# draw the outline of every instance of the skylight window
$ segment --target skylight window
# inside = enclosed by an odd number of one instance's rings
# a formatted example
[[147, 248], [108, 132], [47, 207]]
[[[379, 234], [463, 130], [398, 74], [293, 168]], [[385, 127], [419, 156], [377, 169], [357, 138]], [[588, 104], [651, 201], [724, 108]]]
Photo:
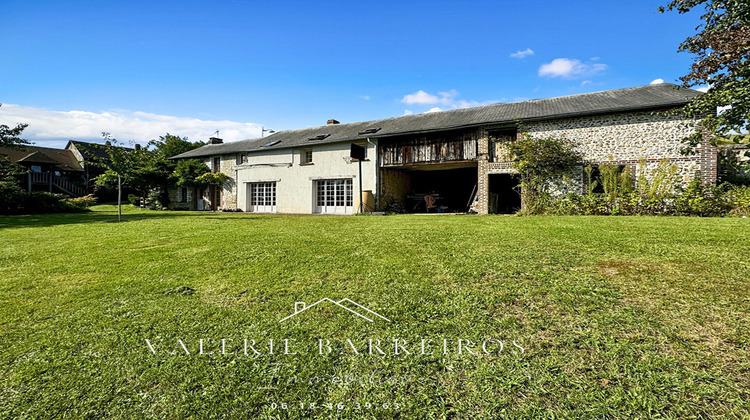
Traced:
[[330, 134], [321, 134], [314, 137], [308, 138], [309, 142], [310, 141], [322, 140], [330, 136]]
[[378, 132], [381, 128], [377, 127], [379, 128], [369, 128], [365, 130], [359, 132], [358, 135], [362, 135], [371, 134]]
[[262, 147], [268, 147], [273, 146], [281, 142], [280, 140], [276, 140], [267, 143], [261, 146]]

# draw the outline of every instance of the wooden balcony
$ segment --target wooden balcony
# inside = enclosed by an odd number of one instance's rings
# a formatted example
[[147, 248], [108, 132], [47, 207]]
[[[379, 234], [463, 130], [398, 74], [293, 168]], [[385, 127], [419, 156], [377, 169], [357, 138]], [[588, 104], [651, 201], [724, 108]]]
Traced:
[[29, 172], [27, 175], [28, 190], [31, 191], [33, 185], [43, 185], [48, 186], [49, 192], [55, 192], [55, 188], [69, 195], [79, 197], [87, 194], [86, 188], [75, 184], [70, 181], [51, 172]]

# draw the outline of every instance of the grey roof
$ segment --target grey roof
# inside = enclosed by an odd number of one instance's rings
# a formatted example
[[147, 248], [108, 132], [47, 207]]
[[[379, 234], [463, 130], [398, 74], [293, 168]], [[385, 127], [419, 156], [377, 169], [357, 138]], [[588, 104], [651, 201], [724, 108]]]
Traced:
[[[552, 98], [498, 104], [405, 116], [380, 120], [330, 125], [302, 129], [282, 131], [267, 137], [214, 145], [209, 145], [178, 155], [173, 158], [185, 158], [289, 148], [358, 140], [428, 132], [471, 127], [493, 124], [510, 124], [520, 121], [542, 120], [640, 110], [666, 109], [682, 106], [702, 92], [667, 83]], [[378, 128], [377, 133], [360, 135], [364, 130]], [[325, 133], [330, 135], [321, 140], [309, 140]], [[274, 142], [271, 146], [263, 146]]]
[[86, 160], [97, 159], [109, 159], [108, 149], [117, 147], [129, 151], [135, 150], [128, 147], [80, 141], [76, 140], [70, 140], [66, 146], [67, 150], [72, 143]]

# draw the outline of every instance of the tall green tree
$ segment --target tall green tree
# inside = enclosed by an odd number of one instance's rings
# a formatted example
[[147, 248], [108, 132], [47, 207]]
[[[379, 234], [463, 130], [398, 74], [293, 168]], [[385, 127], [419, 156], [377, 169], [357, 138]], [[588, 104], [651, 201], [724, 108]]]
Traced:
[[178, 186], [189, 188], [205, 188], [211, 185], [222, 185], [230, 178], [222, 172], [211, 172], [207, 165], [197, 159], [186, 159], [178, 162], [172, 176], [172, 178]]
[[[689, 37], [679, 45], [679, 51], [696, 54], [690, 73], [680, 78], [685, 87], [709, 85], [707, 93], [696, 98], [684, 107], [684, 112], [690, 117], [703, 117], [702, 126], [712, 134], [719, 136], [726, 136], [732, 132], [740, 132], [750, 130], [750, 65], [747, 60], [750, 55], [750, 3], [746, 0], [673, 0], [667, 6], [658, 8], [660, 12], [675, 11], [681, 14], [689, 12], [695, 8], [702, 8], [704, 12], [701, 16], [702, 23], [696, 28], [697, 33]], [[691, 149], [698, 145], [703, 137], [701, 132], [697, 131], [686, 140]]]
[[[190, 142], [187, 137], [180, 137], [166, 133], [166, 136], [160, 136], [158, 140], [153, 140], [149, 142], [149, 148], [152, 148], [159, 156], [165, 160], [182, 153], [184, 153], [202, 146], [206, 144], [200, 141], [196, 142]], [[170, 161], [175, 167], [176, 165], [175, 161]]]
[[13, 128], [3, 124], [4, 125], [0, 125], [0, 147], [17, 147], [30, 143], [26, 140], [21, 138], [20, 136], [25, 129], [29, 124], [18, 124]]
[[[18, 124], [13, 128], [3, 124], [0, 127], [0, 147], [17, 148], [30, 143], [30, 142], [20, 137], [22, 133], [29, 124]], [[4, 182], [17, 185], [17, 177], [25, 172], [23, 167], [8, 160], [6, 156], [0, 155], [0, 182]], [[11, 188], [8, 184], [7, 188]]]
[[102, 133], [109, 146], [100, 146], [107, 152], [107, 158], [99, 160], [98, 164], [106, 169], [104, 173], [98, 177], [96, 181], [98, 185], [118, 186], [118, 190], [125, 186], [138, 192], [141, 197], [156, 197], [162, 205], [168, 205], [168, 196], [167, 191], [173, 180], [172, 176], [177, 166], [177, 162], [168, 158], [202, 146], [202, 142], [190, 143], [186, 137], [175, 136], [168, 133], [157, 140], [150, 141], [146, 147], [126, 148], [124, 144], [120, 144], [107, 133]]
[[[28, 126], [28, 124], [23, 124], [19, 123], [14, 128], [8, 127], [10, 126], [4, 124], [0, 125], [0, 147], [17, 147], [22, 146], [26, 144], [31, 144], [28, 140], [23, 139], [20, 137], [22, 133]], [[0, 108], [2, 105], [0, 103]]]
[[[27, 194], [26, 190], [19, 185], [19, 178], [27, 172], [22, 166], [12, 162], [4, 155], [0, 155], [0, 214], [12, 214], [18, 211], [19, 204]], [[27, 124], [19, 124], [13, 128], [6, 125], [0, 125], [0, 147], [18, 148], [30, 143], [20, 137]]]

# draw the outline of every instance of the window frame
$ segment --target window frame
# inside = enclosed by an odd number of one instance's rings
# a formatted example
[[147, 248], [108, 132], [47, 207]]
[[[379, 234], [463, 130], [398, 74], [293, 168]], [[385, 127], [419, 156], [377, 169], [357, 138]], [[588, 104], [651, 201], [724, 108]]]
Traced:
[[304, 149], [300, 149], [300, 165], [309, 165], [313, 164], [313, 149], [311, 148], [302, 148]]
[[353, 182], [353, 178], [340, 178], [336, 179], [324, 179], [315, 181], [314, 186], [314, 198], [315, 212], [323, 214], [349, 214], [353, 213], [354, 205]]
[[248, 183], [248, 212], [269, 213], [276, 213], [277, 193], [277, 184], [274, 180], [269, 182], [256, 182]]

